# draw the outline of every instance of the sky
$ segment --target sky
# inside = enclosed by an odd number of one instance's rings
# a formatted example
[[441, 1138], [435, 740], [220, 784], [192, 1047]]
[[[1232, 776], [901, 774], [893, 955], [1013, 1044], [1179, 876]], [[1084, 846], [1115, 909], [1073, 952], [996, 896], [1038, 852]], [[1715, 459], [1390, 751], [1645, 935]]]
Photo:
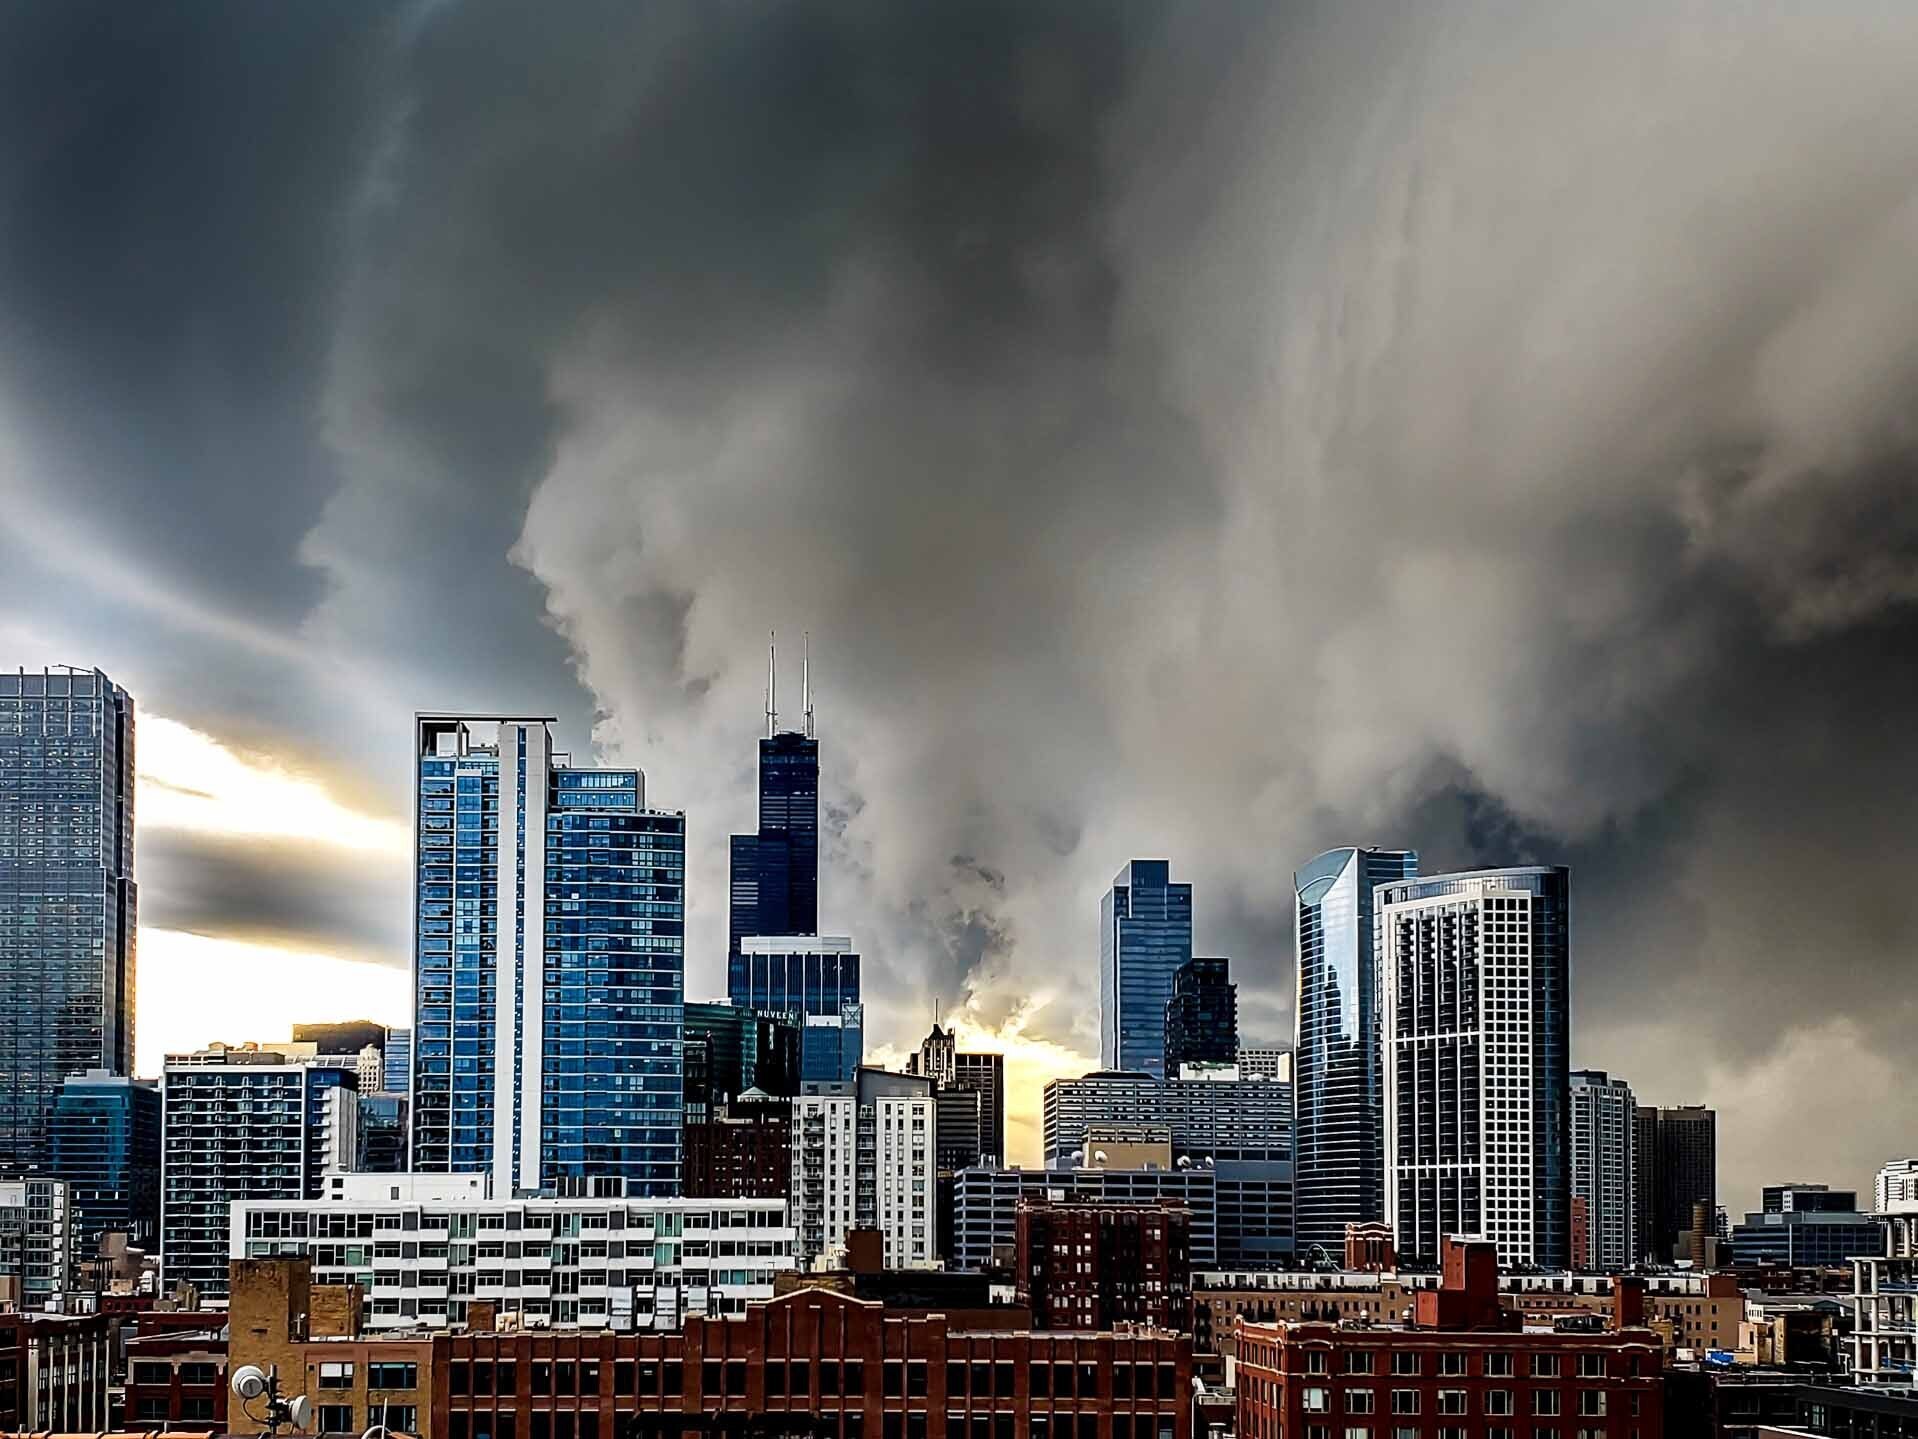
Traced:
[[1293, 868], [1340, 843], [1417, 847], [1427, 870], [1540, 861], [1573, 867], [1573, 1061], [1627, 1077], [1643, 1102], [1719, 1107], [1722, 1200], [1739, 1211], [1768, 1180], [1864, 1185], [1880, 1162], [1918, 1150], [1908, 1059], [1918, 1019], [1918, 744], [1918, 86], [1918, 10], [1906, 3], [1101, 3], [406, 4], [125, 6], [81, 0], [0, 8], [0, 666], [98, 665], [139, 703], [140, 1068], [205, 1041], [280, 1038], [294, 1019], [407, 1017], [410, 713], [429, 708], [555, 713], [561, 748], [645, 769], [653, 802], [689, 815], [688, 995], [722, 992], [726, 834], [749, 827], [769, 630], [780, 632], [789, 693], [809, 633], [824, 773], [823, 928], [860, 941], [872, 1043], [903, 1054], [943, 1005], [967, 1042], [1009, 1053], [1015, 1157], [1034, 1157], [1038, 1084], [1097, 1055], [1097, 899], [1128, 859], [1164, 856], [1195, 889], [1196, 949], [1231, 957], [1248, 1041], [1284, 1041], [1291, 1029]]

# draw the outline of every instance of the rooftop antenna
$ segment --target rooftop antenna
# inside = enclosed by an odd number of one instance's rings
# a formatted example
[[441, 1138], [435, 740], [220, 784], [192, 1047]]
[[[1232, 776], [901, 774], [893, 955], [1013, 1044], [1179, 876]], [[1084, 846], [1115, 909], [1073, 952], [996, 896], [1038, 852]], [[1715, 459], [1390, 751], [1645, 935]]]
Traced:
[[768, 738], [775, 737], [777, 713], [776, 706], [776, 631], [769, 631], [769, 671], [766, 716], [768, 723]]
[[802, 664], [802, 701], [804, 716], [804, 733], [808, 739], [814, 738], [814, 721], [810, 687], [809, 664], [810, 638], [808, 630], [804, 636], [804, 658]]

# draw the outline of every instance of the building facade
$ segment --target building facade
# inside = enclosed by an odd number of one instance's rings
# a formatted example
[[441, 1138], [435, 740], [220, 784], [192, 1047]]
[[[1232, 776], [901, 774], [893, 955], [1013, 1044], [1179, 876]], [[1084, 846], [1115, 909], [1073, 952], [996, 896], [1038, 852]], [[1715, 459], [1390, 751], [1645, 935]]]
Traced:
[[1100, 942], [1101, 1064], [1107, 1070], [1136, 1071], [1164, 1078], [1164, 1021], [1176, 971], [1192, 959], [1192, 897], [1190, 884], [1170, 882], [1167, 860], [1135, 860], [1120, 871], [1102, 900]]
[[1190, 1215], [1188, 1238], [1189, 1263], [1197, 1269], [1218, 1265], [1217, 1213], [1217, 1182], [1210, 1170], [1146, 1170], [1088, 1169], [1066, 1171], [978, 1168], [959, 1172], [954, 1181], [954, 1252], [948, 1258], [950, 1268], [979, 1272], [1016, 1266], [1018, 1213], [1021, 1203], [1044, 1202], [1077, 1206], [1161, 1207], [1174, 1204]]
[[132, 698], [98, 670], [58, 669], [0, 675], [0, 1175], [43, 1171], [47, 1161], [47, 1121], [68, 1075], [98, 1069], [130, 1075], [134, 1053], [137, 891], [134, 875], [135, 719]]
[[792, 1017], [801, 1027], [801, 1081], [807, 1083], [849, 1082], [863, 1060], [863, 1009], [860, 986], [860, 958], [850, 937], [787, 934], [742, 936], [728, 962], [728, 999], [734, 1008], [755, 1013]]
[[109, 1319], [101, 1315], [0, 1314], [0, 1431], [18, 1433], [99, 1434], [107, 1428], [109, 1413], [108, 1396], [113, 1350]]
[[934, 1201], [934, 1177], [937, 1142], [936, 1096], [930, 1078], [861, 1068], [852, 1084], [810, 1085], [792, 1105], [791, 1217], [797, 1234], [796, 1253], [802, 1267], [841, 1267], [850, 1229], [877, 1229], [882, 1237], [884, 1267], [892, 1269], [931, 1267], [938, 1257]]
[[740, 939], [755, 935], [801, 935], [818, 933], [818, 813], [819, 757], [817, 740], [810, 734], [787, 731], [772, 734], [758, 741], [758, 828], [755, 834], [730, 837], [729, 952], [740, 953]]
[[[1716, 1112], [1702, 1105], [1655, 1108], [1649, 1117], [1650, 1150], [1642, 1143], [1634, 1148], [1641, 1164], [1650, 1153], [1652, 1169], [1650, 1180], [1653, 1204], [1647, 1257], [1662, 1262], [1693, 1257], [1683, 1252], [1684, 1238], [1691, 1231], [1696, 1205], [1706, 1205], [1708, 1214], [1716, 1211]], [[1641, 1116], [1639, 1138], [1647, 1138], [1647, 1120]]]
[[76, 1267], [75, 1220], [68, 1184], [59, 1179], [37, 1176], [0, 1181], [0, 1294], [10, 1289], [15, 1303], [38, 1311], [74, 1288]]
[[502, 1191], [589, 1176], [615, 1176], [648, 1193], [672, 1193], [679, 1183], [685, 816], [648, 810], [639, 770], [577, 768], [553, 748], [547, 719], [420, 714], [416, 720], [416, 914], [411, 1164], [423, 1172], [492, 1172]]
[[1042, 1330], [1099, 1330], [1140, 1324], [1182, 1333], [1190, 1328], [1190, 1212], [1175, 1204], [1136, 1206], [1106, 1204], [1080, 1205], [1023, 1198], [1016, 1209], [1016, 1288], [1019, 1301], [1030, 1307], [1033, 1327]]
[[1882, 1214], [1891, 1211], [1895, 1207], [1918, 1202], [1918, 1158], [1907, 1158], [1893, 1161], [1880, 1168], [1874, 1180], [1874, 1211]]
[[1855, 1190], [1834, 1190], [1823, 1184], [1793, 1183], [1763, 1187], [1761, 1195], [1762, 1210], [1746, 1212], [1745, 1220], [1731, 1229], [1732, 1262], [1740, 1269], [1769, 1266], [1796, 1267], [1849, 1265], [1853, 1260], [1885, 1256], [1888, 1228], [1878, 1217], [1857, 1211]]
[[407, 1094], [410, 1089], [410, 1078], [412, 1058], [412, 1030], [408, 1028], [389, 1028], [383, 1052], [383, 1072], [381, 1090], [388, 1093]]
[[1851, 1340], [1851, 1370], [1858, 1382], [1875, 1385], [1912, 1385], [1918, 1373], [1918, 1199], [1894, 1200], [1885, 1215], [1884, 1255], [1853, 1260], [1853, 1304], [1855, 1328]]
[[433, 1340], [436, 1394], [444, 1393], [448, 1423], [440, 1439], [604, 1439], [695, 1430], [810, 1435], [836, 1439], [1192, 1439], [1191, 1343], [1185, 1337], [1143, 1327], [1119, 1333], [1036, 1333], [1026, 1329], [968, 1329], [945, 1311], [895, 1311], [880, 1303], [811, 1287], [752, 1306], [743, 1318], [691, 1320], [679, 1334], [474, 1333], [437, 1335]]
[[125, 1233], [136, 1247], [151, 1248], [158, 1240], [161, 1161], [161, 1097], [157, 1084], [96, 1069], [70, 1076], [59, 1091], [49, 1122], [48, 1172], [69, 1184], [73, 1203], [76, 1256], [87, 1259], [98, 1253], [102, 1236], [110, 1232]]
[[798, 1093], [801, 1072], [802, 1028], [795, 1015], [757, 1010], [726, 1003], [688, 1003], [685, 1007], [685, 1099], [689, 1122], [714, 1106], [728, 1104], [749, 1090], [788, 1098]]
[[1165, 1011], [1164, 1064], [1166, 1077], [1177, 1077], [1185, 1064], [1237, 1064], [1238, 1038], [1236, 988], [1229, 978], [1229, 961], [1222, 958], [1195, 958], [1176, 971]]
[[1585, 1221], [1571, 1256], [1574, 1266], [1593, 1272], [1618, 1272], [1632, 1265], [1636, 1257], [1636, 1230], [1634, 1157], [1636, 1105], [1629, 1084], [1602, 1071], [1582, 1070], [1570, 1074], [1571, 1134], [1571, 1190], [1573, 1205], [1582, 1204]]
[[133, 1335], [124, 1339], [126, 1377], [122, 1410], [125, 1421], [145, 1431], [194, 1427], [218, 1432], [227, 1420], [228, 1342], [218, 1315], [207, 1315], [206, 1328], [190, 1331]]
[[1242, 1079], [1277, 1081], [1291, 1086], [1295, 1081], [1294, 1051], [1286, 1046], [1269, 1047], [1245, 1047], [1240, 1049], [1235, 1059]]
[[322, 1196], [305, 1201], [245, 1200], [233, 1203], [228, 1258], [241, 1259], [308, 1257], [315, 1284], [359, 1284], [367, 1298], [366, 1328], [375, 1332], [466, 1323], [474, 1305], [533, 1326], [633, 1329], [677, 1326], [689, 1315], [738, 1314], [750, 1301], [771, 1297], [775, 1274], [793, 1269], [794, 1236], [781, 1200], [660, 1198], [622, 1195], [496, 1198], [490, 1175], [330, 1175]]
[[[955, 1032], [945, 1029], [936, 1021], [919, 1049], [907, 1057], [906, 1072], [931, 1077], [940, 1090], [955, 1089], [977, 1093], [978, 1148], [975, 1157], [962, 1163], [941, 1161], [941, 1168], [958, 1169], [968, 1163], [1002, 1163], [1005, 1151], [1005, 1100], [1004, 1055], [997, 1053], [958, 1050]], [[941, 1140], [948, 1155], [957, 1156], [960, 1145], [948, 1135]]]
[[1378, 885], [1415, 877], [1419, 860], [1416, 851], [1345, 847], [1322, 853], [1295, 872], [1297, 986], [1292, 1077], [1296, 1095], [1295, 1171], [1299, 1185], [1298, 1242], [1302, 1250], [1341, 1253], [1346, 1224], [1384, 1218], [1382, 1057], [1374, 960], [1374, 895]]
[[1382, 885], [1375, 893], [1384, 1057], [1386, 1214], [1403, 1257], [1433, 1259], [1447, 1234], [1485, 1235], [1496, 1244], [1500, 1262], [1512, 1266], [1567, 1267], [1570, 1240], [1569, 1089], [1569, 873], [1562, 867], [1523, 867], [1437, 876]]
[[713, 1106], [702, 1119], [689, 1119], [685, 1129], [684, 1194], [689, 1197], [788, 1199], [792, 1173], [792, 1100], [751, 1089], [730, 1104]]
[[324, 1175], [349, 1167], [354, 1136], [341, 1131], [340, 1115], [353, 1112], [332, 1097], [336, 1090], [356, 1095], [357, 1076], [350, 1060], [288, 1061], [277, 1051], [216, 1047], [203, 1052], [166, 1056], [161, 1089], [163, 1118], [160, 1233], [162, 1284], [168, 1288], [190, 1282], [204, 1299], [226, 1295], [231, 1203], [245, 1199], [299, 1200], [319, 1195]]
[[1043, 1090], [1043, 1156], [1048, 1167], [1068, 1168], [1078, 1161], [1089, 1125], [1163, 1126], [1169, 1131], [1174, 1157], [1194, 1162], [1236, 1160], [1292, 1163], [1293, 1155], [1293, 1087], [1279, 1082], [1238, 1078], [1235, 1070], [1223, 1070], [1215, 1077], [1158, 1082], [1140, 1073], [1099, 1071], [1078, 1078], [1049, 1081]]

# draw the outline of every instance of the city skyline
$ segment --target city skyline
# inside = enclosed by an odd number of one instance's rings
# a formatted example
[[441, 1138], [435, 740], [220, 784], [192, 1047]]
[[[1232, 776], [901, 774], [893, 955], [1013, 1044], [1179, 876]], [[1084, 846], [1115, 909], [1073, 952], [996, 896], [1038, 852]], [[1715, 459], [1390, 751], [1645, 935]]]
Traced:
[[293, 1019], [406, 1018], [410, 959], [410, 714], [435, 707], [545, 713], [580, 764], [645, 770], [655, 803], [688, 814], [687, 994], [725, 993], [729, 835], [751, 830], [767, 629], [815, 641], [822, 919], [859, 940], [869, 1054], [909, 1053], [938, 1001], [965, 1048], [1007, 1050], [1014, 1152], [1031, 1154], [1038, 1082], [1097, 1063], [1097, 900], [1129, 856], [1165, 856], [1194, 891], [1194, 953], [1229, 956], [1247, 1043], [1292, 1033], [1294, 869], [1331, 845], [1403, 845], [1433, 871], [1564, 863], [1577, 883], [1571, 1063], [1626, 1079], [1641, 1105], [1716, 1109], [1722, 1199], [1741, 1212], [1789, 1145], [1794, 1169], [1855, 1188], [1916, 1139], [1896, 1108], [1856, 1102], [1901, 1083], [1918, 924], [1902, 795], [1918, 789], [1909, 427], [1909, 177], [1918, 161], [1918, 16], [1779, 6], [1765, 25], [1643, 7], [1515, 15], [1437, 4], [1393, 24], [1282, 7], [982, 6], [965, 15], [618, 16], [566, 23], [447, 6], [401, 20], [331, 7], [219, 17], [177, 8], [119, 27], [84, 5], [23, 8], [0, 27], [0, 165], [17, 215], [0, 259], [0, 669], [97, 665], [139, 707], [139, 1072], [216, 1038], [274, 1040]]

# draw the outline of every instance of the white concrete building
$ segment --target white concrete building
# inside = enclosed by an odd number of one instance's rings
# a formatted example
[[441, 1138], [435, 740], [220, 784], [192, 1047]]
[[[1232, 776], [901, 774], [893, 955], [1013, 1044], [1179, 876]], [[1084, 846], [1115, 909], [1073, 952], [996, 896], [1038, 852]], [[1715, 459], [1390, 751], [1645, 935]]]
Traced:
[[1635, 1216], [1634, 1199], [1634, 1095], [1628, 1084], [1601, 1071], [1583, 1070], [1570, 1074], [1572, 1232], [1575, 1250], [1570, 1257], [1575, 1268], [1593, 1272], [1616, 1273], [1632, 1265]]
[[1887, 1257], [1853, 1259], [1855, 1328], [1851, 1339], [1853, 1379], [1856, 1383], [1911, 1385], [1918, 1370], [1918, 1198], [1908, 1198], [1882, 1207], [1887, 1230]]
[[64, 1180], [42, 1176], [0, 1180], [0, 1289], [9, 1281], [16, 1285], [16, 1299], [26, 1309], [42, 1309], [74, 1288], [76, 1254], [74, 1245], [76, 1216], [73, 1211], [70, 1187]]
[[861, 1068], [853, 1084], [805, 1086], [806, 1092], [793, 1102], [792, 1181], [790, 1191], [799, 1262], [828, 1269], [843, 1263], [847, 1231], [856, 1227], [880, 1230], [886, 1268], [932, 1267], [937, 1260], [932, 1171], [936, 1149], [936, 1096], [932, 1078]]
[[775, 1273], [794, 1269], [794, 1234], [780, 1199], [629, 1198], [618, 1181], [588, 1183], [597, 1195], [495, 1198], [489, 1174], [342, 1174], [328, 1176], [320, 1199], [236, 1201], [232, 1207], [231, 1258], [310, 1254], [314, 1283], [359, 1283], [366, 1292], [368, 1326], [376, 1330], [459, 1324], [472, 1300], [488, 1301], [526, 1327], [672, 1329], [688, 1315], [742, 1315], [750, 1301], [772, 1298]]
[[1918, 1158], [1906, 1158], [1889, 1162], [1878, 1171], [1874, 1185], [1874, 1212], [1883, 1214], [1891, 1211], [1896, 1205], [1918, 1202]]

